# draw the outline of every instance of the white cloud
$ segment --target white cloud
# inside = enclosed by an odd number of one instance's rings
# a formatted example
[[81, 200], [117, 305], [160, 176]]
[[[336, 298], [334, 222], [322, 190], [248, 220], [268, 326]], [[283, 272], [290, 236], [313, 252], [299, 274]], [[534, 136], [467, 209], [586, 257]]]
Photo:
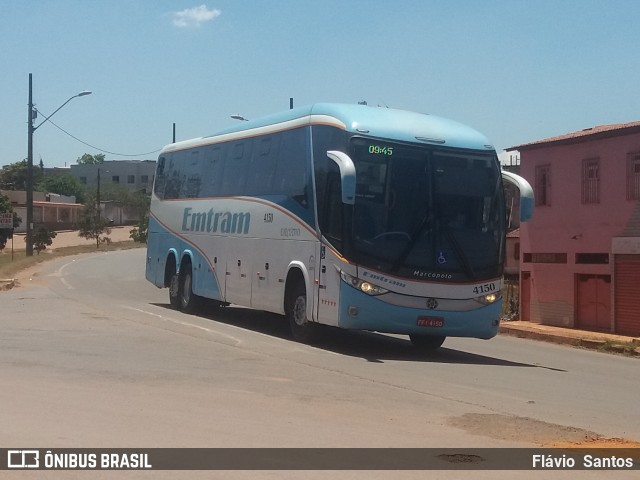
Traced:
[[202, 24], [213, 20], [222, 14], [218, 9], [210, 9], [204, 4], [197, 7], [190, 8], [180, 11], [172, 13], [173, 19], [173, 24], [178, 27], [184, 28], [193, 27], [198, 27]]

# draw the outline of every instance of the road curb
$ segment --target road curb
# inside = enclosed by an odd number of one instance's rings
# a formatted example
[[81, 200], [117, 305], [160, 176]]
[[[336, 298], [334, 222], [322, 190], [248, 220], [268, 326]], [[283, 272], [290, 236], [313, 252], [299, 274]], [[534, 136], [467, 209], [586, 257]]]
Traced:
[[17, 279], [14, 278], [10, 279], [0, 279], [0, 291], [12, 289], [15, 285], [16, 284], [16, 280]]
[[574, 336], [555, 332], [551, 330], [537, 330], [502, 324], [499, 330], [500, 334], [541, 341], [558, 344], [571, 346], [600, 351], [607, 353], [618, 353], [630, 356], [640, 357], [640, 343], [631, 336], [628, 342], [609, 339], [605, 336], [598, 338], [581, 337], [578, 330]]

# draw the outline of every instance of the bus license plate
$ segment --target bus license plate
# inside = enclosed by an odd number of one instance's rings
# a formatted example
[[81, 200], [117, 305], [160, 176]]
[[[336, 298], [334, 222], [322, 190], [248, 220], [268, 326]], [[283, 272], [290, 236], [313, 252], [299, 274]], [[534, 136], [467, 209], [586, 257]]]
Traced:
[[440, 317], [422, 316], [423, 317], [418, 317], [417, 321], [417, 325], [422, 327], [426, 327], [439, 328], [444, 326], [444, 319]]

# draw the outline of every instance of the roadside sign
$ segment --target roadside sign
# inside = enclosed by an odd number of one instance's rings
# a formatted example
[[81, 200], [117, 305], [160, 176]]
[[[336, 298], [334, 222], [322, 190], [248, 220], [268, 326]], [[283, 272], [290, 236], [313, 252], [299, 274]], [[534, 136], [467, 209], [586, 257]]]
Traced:
[[0, 229], [12, 229], [13, 227], [13, 213], [0, 213]]

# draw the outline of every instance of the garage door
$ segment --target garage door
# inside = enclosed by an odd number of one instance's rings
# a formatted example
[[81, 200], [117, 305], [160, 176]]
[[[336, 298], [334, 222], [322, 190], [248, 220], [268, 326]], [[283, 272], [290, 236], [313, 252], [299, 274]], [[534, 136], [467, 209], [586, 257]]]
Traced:
[[577, 277], [577, 327], [581, 329], [607, 332], [611, 332], [611, 277], [607, 275], [595, 275], [579, 274]]
[[615, 283], [614, 288], [615, 292], [614, 297], [615, 312], [614, 316], [615, 322], [615, 332], [623, 335], [640, 336], [640, 255], [615, 255]]

